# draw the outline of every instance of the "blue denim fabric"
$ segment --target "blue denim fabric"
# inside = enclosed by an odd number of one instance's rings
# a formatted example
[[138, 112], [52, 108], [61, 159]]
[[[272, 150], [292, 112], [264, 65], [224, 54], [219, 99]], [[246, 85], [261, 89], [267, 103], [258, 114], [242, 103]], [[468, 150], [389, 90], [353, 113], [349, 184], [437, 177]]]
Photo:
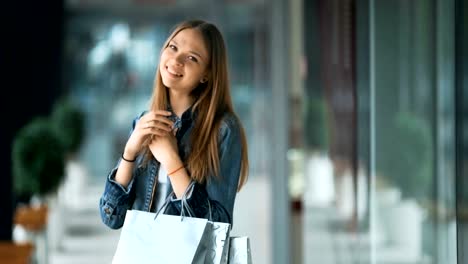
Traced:
[[[212, 176], [209, 181], [203, 184], [196, 183], [187, 200], [196, 217], [209, 219], [208, 198], [211, 206], [212, 221], [223, 222], [233, 224], [232, 219], [234, 204], [238, 186], [241, 162], [241, 149], [240, 126], [236, 117], [230, 113], [225, 113], [222, 120], [218, 141], [220, 168], [220, 175]], [[104, 190], [99, 203], [101, 219], [109, 227], [115, 229], [122, 227], [127, 209], [133, 209], [147, 211], [155, 211], [150, 207], [154, 185], [157, 184], [157, 177], [160, 164], [157, 160], [153, 159], [146, 166], [142, 166], [143, 156], [138, 156], [134, 168], [132, 178], [126, 189], [115, 181], [116, 172], [121, 159], [118, 160], [117, 164], [110, 172], [107, 177]], [[181, 124], [176, 134], [180, 156], [184, 163], [191, 149], [190, 138], [196, 116], [189, 109], [182, 115]], [[181, 203], [174, 194], [164, 213], [174, 215], [180, 215]], [[145, 111], [133, 120], [131, 133], [139, 119]], [[172, 192], [171, 188], [168, 193]]]

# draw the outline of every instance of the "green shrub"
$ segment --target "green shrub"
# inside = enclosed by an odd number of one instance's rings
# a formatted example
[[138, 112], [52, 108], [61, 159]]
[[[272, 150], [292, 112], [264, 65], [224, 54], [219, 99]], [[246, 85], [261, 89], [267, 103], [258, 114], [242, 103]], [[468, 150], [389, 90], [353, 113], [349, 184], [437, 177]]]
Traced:
[[328, 144], [328, 139], [326, 107], [323, 100], [317, 99], [310, 99], [307, 103], [306, 108], [305, 119], [304, 123], [305, 135], [305, 139], [306, 147], [311, 150], [318, 150], [323, 151], [327, 150]]
[[395, 118], [387, 130], [380, 133], [383, 140], [379, 140], [377, 144], [377, 169], [391, 182], [400, 188], [403, 198], [412, 197], [420, 199], [428, 196], [432, 183], [432, 146], [429, 127], [425, 121], [413, 114], [406, 112], [396, 114]]
[[20, 130], [13, 140], [12, 155], [12, 168], [14, 184], [14, 191], [19, 195], [34, 195], [32, 194], [45, 195], [56, 191], [64, 175], [65, 166], [64, 157], [64, 149], [61, 141], [53, 128], [49, 120], [41, 117], [37, 117], [20, 129]]
[[52, 124], [58, 135], [64, 147], [67, 154], [72, 154], [77, 152], [82, 144], [84, 138], [85, 130], [85, 117], [84, 112], [69, 100], [63, 99], [55, 104], [51, 117]]

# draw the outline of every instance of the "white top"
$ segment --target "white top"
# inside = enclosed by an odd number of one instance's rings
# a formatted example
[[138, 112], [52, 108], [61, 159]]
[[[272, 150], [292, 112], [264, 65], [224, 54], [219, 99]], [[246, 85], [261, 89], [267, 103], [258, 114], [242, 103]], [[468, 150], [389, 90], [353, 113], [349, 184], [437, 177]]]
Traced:
[[155, 193], [156, 194], [154, 198], [155, 200], [155, 211], [158, 211], [165, 201], [169, 193], [168, 192], [170, 182], [168, 178], [167, 172], [165, 170], [161, 165], [159, 168], [158, 176], [158, 180], [157, 187]]

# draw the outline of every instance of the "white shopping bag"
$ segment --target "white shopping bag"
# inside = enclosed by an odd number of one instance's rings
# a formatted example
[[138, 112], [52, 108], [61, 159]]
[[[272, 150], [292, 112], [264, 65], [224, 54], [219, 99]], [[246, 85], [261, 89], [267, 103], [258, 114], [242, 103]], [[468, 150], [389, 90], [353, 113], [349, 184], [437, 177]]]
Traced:
[[219, 264], [227, 264], [228, 262], [229, 244], [230, 224], [218, 222], [214, 222], [208, 221], [205, 231], [201, 241], [197, 252], [193, 264], [210, 264], [214, 263]]
[[[127, 212], [115, 253], [112, 264], [124, 264], [133, 263], [144, 264], [148, 263], [193, 264], [227, 264], [230, 223], [211, 222], [207, 219], [184, 216], [186, 211], [190, 214], [191, 210], [186, 202], [185, 193], [181, 200], [183, 209], [180, 216], [167, 215], [160, 213], [160, 210], [156, 213], [134, 210], [127, 210]], [[168, 198], [166, 202], [161, 209], [166, 206], [169, 200]], [[193, 184], [188, 187], [193, 189]], [[211, 218], [211, 206], [210, 208], [210, 220]]]
[[235, 236], [230, 238], [229, 252], [229, 256], [228, 263], [231, 264], [252, 264], [251, 248], [250, 244], [250, 240], [248, 236]]
[[185, 217], [181, 220], [181, 216], [176, 216], [161, 214], [155, 219], [155, 213], [133, 210], [128, 210], [120, 236], [116, 251], [113, 260], [112, 264], [147, 263], [192, 263], [196, 252], [206, 228], [208, 219]]

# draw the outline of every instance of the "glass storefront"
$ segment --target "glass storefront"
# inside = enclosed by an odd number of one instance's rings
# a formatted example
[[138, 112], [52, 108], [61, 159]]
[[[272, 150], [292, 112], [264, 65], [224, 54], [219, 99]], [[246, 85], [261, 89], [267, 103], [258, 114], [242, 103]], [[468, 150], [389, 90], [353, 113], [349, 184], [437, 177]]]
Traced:
[[[307, 115], [315, 117], [320, 113], [320, 119], [305, 119], [305, 138], [321, 144], [304, 145], [307, 166], [304, 172], [307, 184], [304, 193], [304, 263], [457, 263], [455, 107], [455, 40], [454, 1], [334, 1], [310, 2], [304, 12], [316, 14], [314, 18], [305, 20], [306, 54], [314, 70], [319, 68], [319, 75], [311, 76], [305, 80], [309, 103]], [[321, 136], [323, 129], [328, 137]]]
[[399, 258], [416, 263], [456, 263], [455, 177], [454, 98], [455, 91], [453, 46], [454, 42], [453, 1], [374, 1], [371, 15], [374, 27], [370, 34], [373, 44], [373, 53], [371, 57], [371, 79], [370, 86], [373, 96], [370, 122], [374, 129], [369, 136], [375, 140], [371, 146], [371, 174], [374, 181], [370, 196], [375, 198], [371, 203], [371, 231], [374, 235], [372, 243], [375, 248], [375, 257], [377, 263]]

